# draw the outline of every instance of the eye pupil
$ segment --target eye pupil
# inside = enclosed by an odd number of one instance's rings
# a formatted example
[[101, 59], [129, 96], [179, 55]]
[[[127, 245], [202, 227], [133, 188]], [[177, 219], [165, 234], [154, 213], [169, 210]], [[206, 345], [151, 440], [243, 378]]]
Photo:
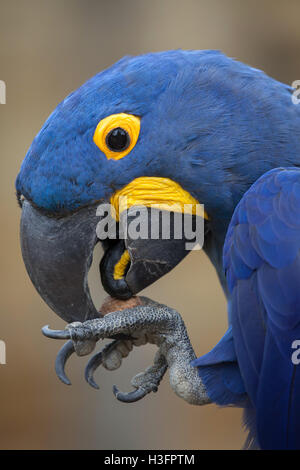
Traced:
[[129, 135], [127, 131], [120, 127], [111, 130], [108, 134], [106, 138], [106, 144], [109, 149], [116, 152], [123, 151], [127, 149], [130, 143], [130, 139]]

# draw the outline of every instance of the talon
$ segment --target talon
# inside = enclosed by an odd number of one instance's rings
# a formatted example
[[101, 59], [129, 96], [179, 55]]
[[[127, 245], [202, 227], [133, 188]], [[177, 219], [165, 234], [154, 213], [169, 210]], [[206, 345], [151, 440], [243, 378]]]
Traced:
[[71, 339], [70, 332], [66, 330], [53, 330], [49, 328], [49, 325], [47, 325], [42, 328], [42, 332], [46, 337], [56, 339]]
[[56, 358], [55, 365], [55, 370], [58, 377], [63, 383], [67, 385], [71, 385], [71, 383], [67, 376], [65, 372], [65, 367], [66, 363], [69, 358], [75, 351], [73, 343], [70, 339], [62, 347], [59, 351]]
[[85, 379], [93, 388], [98, 389], [100, 389], [98, 385], [95, 381], [93, 376], [98, 367], [103, 363], [103, 354], [109, 352], [110, 350], [114, 350], [119, 341], [120, 340], [114, 340], [103, 348], [101, 351], [92, 356], [90, 360], [88, 362], [85, 371]]
[[93, 375], [96, 370], [101, 364], [103, 355], [102, 356], [102, 351], [100, 351], [91, 357], [91, 358], [88, 362], [85, 369], [85, 379], [88, 383], [91, 386], [96, 389], [100, 389], [98, 385], [95, 381]]
[[141, 399], [146, 395], [152, 391], [153, 390], [146, 390], [142, 388], [139, 388], [133, 391], [126, 393], [120, 392], [115, 384], [113, 387], [113, 393], [118, 400], [125, 403], [130, 403], [135, 402]]

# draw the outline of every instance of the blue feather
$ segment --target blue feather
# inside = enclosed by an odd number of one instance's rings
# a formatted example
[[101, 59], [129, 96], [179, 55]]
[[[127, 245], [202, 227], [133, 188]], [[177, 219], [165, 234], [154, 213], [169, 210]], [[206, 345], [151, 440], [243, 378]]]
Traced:
[[191, 365], [198, 367], [199, 374], [207, 390], [211, 400], [220, 405], [225, 405], [232, 404], [239, 405], [245, 401], [246, 397], [246, 393], [244, 385], [237, 362], [237, 358], [234, 347], [231, 326], [223, 337], [213, 349], [208, 353], [194, 360]]
[[[259, 445], [265, 449], [300, 449], [300, 407], [298, 396], [300, 389], [300, 368], [292, 362], [292, 342], [300, 337], [300, 206], [295, 203], [300, 200], [300, 170], [296, 168], [279, 168], [265, 174], [246, 192], [236, 209], [229, 228], [224, 247], [224, 266], [231, 295], [231, 314], [233, 341], [242, 378], [255, 415], [255, 425]], [[244, 275], [246, 267], [252, 271], [246, 279]], [[234, 270], [234, 282], [232, 282], [232, 270]], [[239, 214], [246, 211], [246, 217]], [[239, 223], [240, 219], [249, 223]]]

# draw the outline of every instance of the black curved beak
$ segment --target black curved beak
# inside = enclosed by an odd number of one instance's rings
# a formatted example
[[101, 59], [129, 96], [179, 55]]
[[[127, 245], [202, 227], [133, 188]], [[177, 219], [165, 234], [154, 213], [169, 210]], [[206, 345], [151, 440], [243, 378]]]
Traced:
[[[184, 215], [159, 209], [133, 207], [121, 214], [120, 227], [121, 238], [108, 245], [100, 264], [100, 271], [102, 283], [105, 289], [110, 295], [123, 299], [128, 299], [150, 285], [173, 269], [179, 262], [183, 260], [197, 243], [203, 244], [205, 232], [208, 228], [208, 223], [204, 224], [204, 218], [188, 214]], [[134, 230], [138, 224], [140, 229], [138, 233]], [[121, 269], [115, 270], [119, 264]], [[123, 275], [119, 272], [123, 270]]]
[[[22, 206], [21, 229], [21, 243], [23, 258], [29, 275], [37, 291], [54, 312], [67, 322], [82, 321], [100, 316], [91, 299], [88, 284], [88, 272], [92, 262], [93, 250], [99, 238], [98, 224], [100, 216], [96, 214], [96, 206], [85, 207], [73, 214], [58, 218], [45, 215], [25, 199]], [[176, 266], [190, 251], [185, 245], [193, 241], [186, 237], [182, 221], [182, 229], [180, 234], [180, 224], [174, 225], [171, 221], [176, 217], [175, 213], [167, 213], [171, 217], [170, 230], [166, 233], [161, 221], [167, 211], [156, 209], [130, 207], [128, 211], [122, 212], [117, 237], [109, 238], [102, 242], [105, 252], [100, 264], [100, 273], [103, 287], [110, 295], [122, 299], [128, 299], [163, 276]], [[184, 216], [191, 218], [191, 223], [195, 222], [198, 216]], [[139, 226], [141, 231], [135, 230]]]
[[93, 249], [97, 241], [96, 226], [98, 219], [95, 206], [84, 208], [71, 215], [60, 218], [48, 217], [32, 206], [28, 201], [24, 200], [22, 207], [21, 226], [20, 234], [22, 253], [25, 265], [32, 282], [40, 295], [55, 313], [69, 323], [75, 321], [83, 321], [100, 316], [92, 301], [89, 290], [87, 277], [89, 268], [92, 262]]

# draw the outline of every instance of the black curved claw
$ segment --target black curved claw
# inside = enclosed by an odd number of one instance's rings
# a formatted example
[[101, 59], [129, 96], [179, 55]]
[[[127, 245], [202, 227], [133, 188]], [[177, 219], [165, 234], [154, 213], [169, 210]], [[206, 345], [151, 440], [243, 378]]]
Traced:
[[55, 365], [55, 370], [58, 377], [63, 383], [67, 385], [71, 385], [71, 383], [67, 376], [65, 372], [65, 367], [66, 363], [69, 358], [75, 351], [74, 346], [72, 340], [68, 340], [62, 347], [59, 351], [56, 358]]
[[98, 385], [95, 381], [93, 375], [96, 369], [101, 365], [103, 356], [101, 351], [92, 356], [90, 360], [88, 362], [85, 369], [85, 379], [88, 383], [91, 386], [96, 389], [100, 389]]
[[66, 330], [53, 330], [49, 328], [49, 325], [47, 325], [42, 328], [42, 332], [46, 337], [56, 339], [71, 339], [70, 332]]
[[124, 393], [118, 390], [117, 386], [115, 384], [113, 387], [113, 392], [116, 398], [120, 401], [126, 403], [130, 403], [135, 402], [141, 399], [151, 391], [152, 390], [146, 390], [142, 388], [139, 388], [135, 390], [128, 393]]
[[116, 344], [118, 343], [118, 339], [114, 339], [111, 343], [107, 344], [101, 351], [92, 356], [90, 360], [89, 360], [85, 369], [85, 379], [93, 388], [98, 389], [100, 389], [98, 385], [95, 381], [93, 375], [97, 368], [102, 364], [103, 358], [103, 353], [115, 348]]

